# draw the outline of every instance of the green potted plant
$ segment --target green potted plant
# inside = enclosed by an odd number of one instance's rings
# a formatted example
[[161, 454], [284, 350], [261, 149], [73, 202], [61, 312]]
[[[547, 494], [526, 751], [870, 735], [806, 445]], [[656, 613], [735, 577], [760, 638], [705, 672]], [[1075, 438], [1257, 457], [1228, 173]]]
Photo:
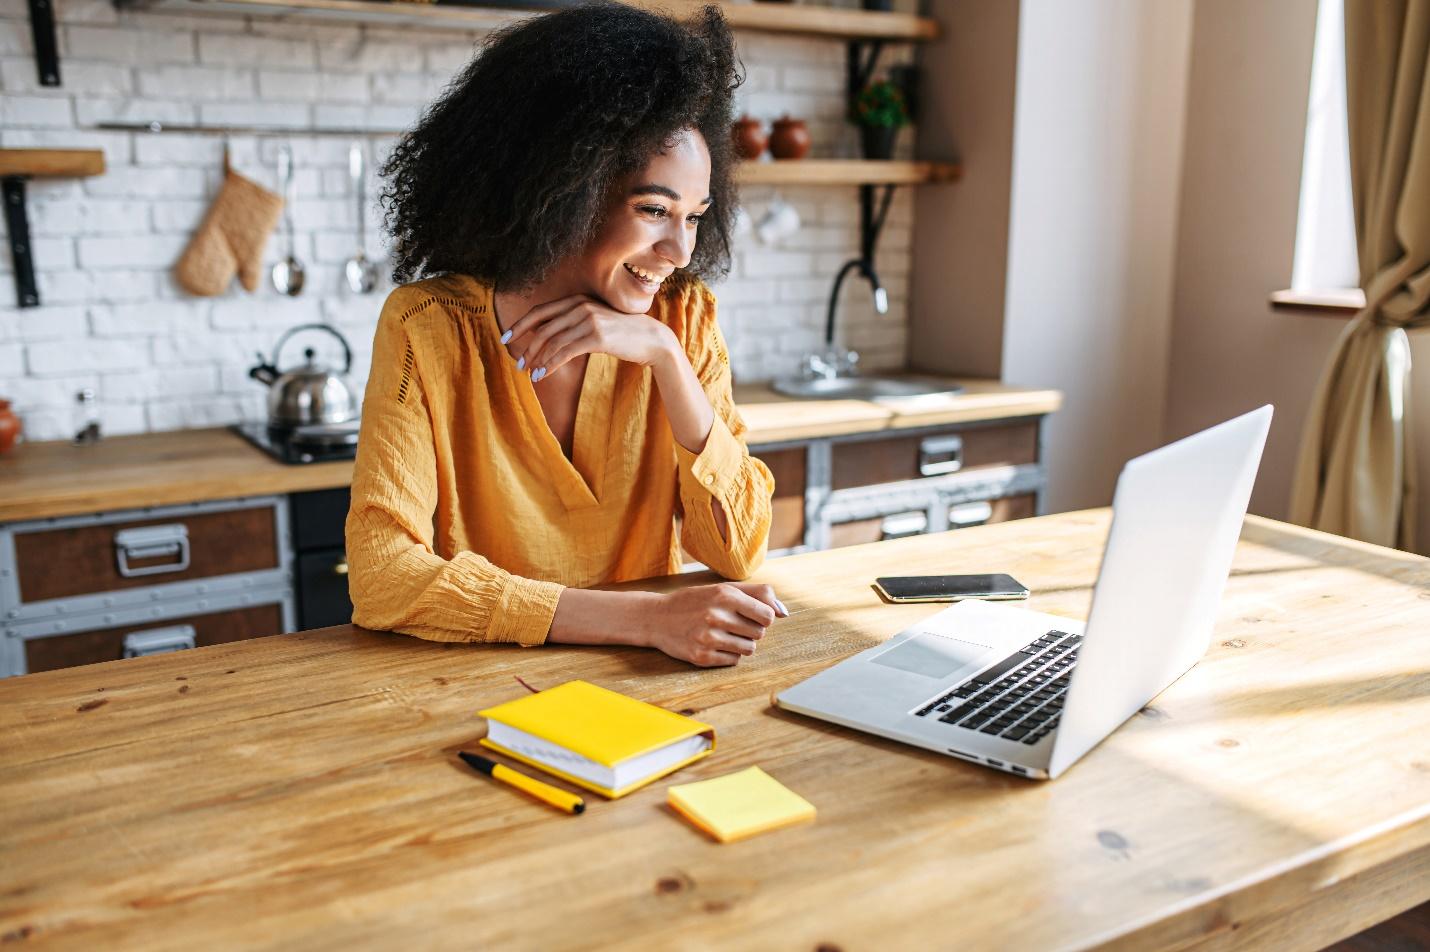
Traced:
[[888, 159], [892, 157], [898, 130], [911, 122], [905, 94], [898, 84], [882, 78], [869, 83], [857, 96], [853, 105], [853, 117], [861, 129], [863, 153], [867, 159]]

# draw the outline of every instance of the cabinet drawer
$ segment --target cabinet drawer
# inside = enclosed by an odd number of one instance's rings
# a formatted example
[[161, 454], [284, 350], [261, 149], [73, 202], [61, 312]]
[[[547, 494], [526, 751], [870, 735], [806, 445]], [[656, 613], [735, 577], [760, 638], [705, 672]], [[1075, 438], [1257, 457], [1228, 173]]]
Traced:
[[986, 466], [1028, 464], [1036, 462], [1038, 453], [1038, 422], [1034, 420], [1019, 423], [948, 430], [930, 435], [893, 437], [884, 439], [836, 443], [832, 448], [831, 486], [835, 490], [919, 478], [935, 474]]
[[20, 602], [25, 603], [278, 568], [280, 563], [274, 506], [268, 505], [199, 513], [186, 513], [72, 527], [15, 532], [14, 545]]
[[[853, 520], [830, 526], [830, 548], [880, 541], [905, 534], [904, 526], [911, 526], [917, 521], [911, 517], [917, 514], [900, 514], [894, 516]], [[980, 506], [987, 506], [986, 517], [980, 512], [978, 522], [969, 522], [959, 525], [958, 513], [951, 510], [950, 516], [955, 528], [978, 524], [988, 524], [1030, 517], [1036, 514], [1036, 497], [1032, 493], [966, 505], [970, 511]]]
[[24, 646], [27, 670], [31, 673], [114, 660], [123, 659], [126, 636], [189, 625], [193, 630], [195, 648], [275, 634], [284, 631], [281, 604], [266, 604], [218, 612], [108, 628], [72, 634], [27, 639]]

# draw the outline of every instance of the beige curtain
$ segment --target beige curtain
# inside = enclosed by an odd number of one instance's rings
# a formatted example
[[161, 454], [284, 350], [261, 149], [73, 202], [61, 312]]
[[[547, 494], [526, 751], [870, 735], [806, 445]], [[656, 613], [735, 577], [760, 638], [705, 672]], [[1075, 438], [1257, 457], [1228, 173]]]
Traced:
[[1410, 353], [1406, 330], [1430, 323], [1430, 62], [1430, 0], [1345, 0], [1347, 98], [1354, 209], [1361, 281], [1367, 304], [1337, 340], [1316, 392], [1305, 428], [1292, 491], [1291, 519], [1298, 523], [1374, 543], [1412, 550], [1416, 515], [1415, 459], [1410, 420]]

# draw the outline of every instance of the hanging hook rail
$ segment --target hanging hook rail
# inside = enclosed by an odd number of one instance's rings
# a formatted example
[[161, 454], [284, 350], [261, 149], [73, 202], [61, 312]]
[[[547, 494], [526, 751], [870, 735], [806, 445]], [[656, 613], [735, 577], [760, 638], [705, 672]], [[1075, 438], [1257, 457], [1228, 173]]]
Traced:
[[122, 131], [160, 133], [166, 132], [230, 136], [261, 136], [284, 137], [327, 136], [359, 137], [366, 136], [395, 136], [404, 134], [407, 129], [369, 129], [334, 127], [233, 126], [229, 125], [217, 126], [171, 123], [156, 121], [107, 121], [98, 123], [92, 128], [104, 131]]

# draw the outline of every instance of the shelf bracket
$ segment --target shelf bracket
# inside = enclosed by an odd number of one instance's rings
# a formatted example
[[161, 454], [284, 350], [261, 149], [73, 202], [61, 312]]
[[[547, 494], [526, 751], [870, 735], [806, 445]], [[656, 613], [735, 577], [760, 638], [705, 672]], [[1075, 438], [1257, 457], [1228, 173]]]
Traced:
[[848, 43], [847, 64], [847, 73], [849, 108], [852, 113], [855, 101], [872, 77], [885, 42], [876, 38], [872, 40], [853, 40]]
[[34, 269], [25, 198], [25, 179], [20, 176], [5, 176], [3, 180], [3, 196], [4, 212], [14, 268], [18, 306], [22, 308], [37, 307], [40, 303]]
[[28, 0], [29, 12], [39, 81], [42, 86], [57, 87], [61, 85], [54, 9], [52, 0]]
[[[860, 193], [860, 237], [861, 259], [872, 267], [877, 240], [885, 222], [896, 186], [892, 184], [878, 186], [871, 184], [859, 185]], [[882, 189], [875, 211], [875, 188]]]

